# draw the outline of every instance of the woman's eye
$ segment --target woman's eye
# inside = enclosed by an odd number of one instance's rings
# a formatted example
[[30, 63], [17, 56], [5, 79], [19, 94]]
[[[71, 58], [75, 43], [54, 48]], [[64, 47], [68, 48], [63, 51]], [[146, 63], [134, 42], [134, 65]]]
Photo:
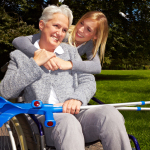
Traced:
[[91, 29], [90, 28], [86, 29], [90, 32], [91, 32]]
[[58, 27], [58, 25], [53, 25], [56, 27]]
[[68, 31], [65, 29], [62, 31], [66, 33]]
[[82, 25], [85, 23], [81, 22], [79, 23]]

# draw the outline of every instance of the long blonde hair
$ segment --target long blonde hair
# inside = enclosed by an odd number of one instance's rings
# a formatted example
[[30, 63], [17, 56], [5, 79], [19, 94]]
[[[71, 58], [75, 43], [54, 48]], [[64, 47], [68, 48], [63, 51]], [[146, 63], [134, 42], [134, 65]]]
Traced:
[[109, 30], [107, 18], [106, 17], [102, 12], [98, 11], [89, 11], [91, 12], [87, 12], [85, 15], [84, 14], [81, 18], [77, 23], [75, 26], [70, 26], [69, 32], [70, 32], [68, 40], [68, 42], [70, 45], [74, 45], [75, 47], [76, 43], [75, 45], [75, 40], [76, 26], [83, 21], [88, 18], [92, 19], [97, 21], [97, 26], [96, 33], [97, 39], [95, 39], [93, 40], [93, 44], [94, 46], [92, 50], [93, 56], [92, 58], [94, 58], [100, 46], [100, 59], [102, 63], [104, 62], [105, 48], [107, 40]]

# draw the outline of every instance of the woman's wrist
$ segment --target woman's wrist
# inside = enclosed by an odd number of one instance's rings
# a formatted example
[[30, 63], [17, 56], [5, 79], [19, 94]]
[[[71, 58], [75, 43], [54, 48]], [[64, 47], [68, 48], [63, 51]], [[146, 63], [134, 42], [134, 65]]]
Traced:
[[70, 62], [70, 68], [68, 69], [72, 69], [73, 68], [73, 64], [72, 61], [68, 61]]

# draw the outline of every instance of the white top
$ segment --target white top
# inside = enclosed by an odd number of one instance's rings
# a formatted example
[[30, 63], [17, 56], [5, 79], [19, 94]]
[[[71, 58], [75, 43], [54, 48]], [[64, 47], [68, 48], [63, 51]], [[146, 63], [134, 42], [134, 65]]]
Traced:
[[[54, 90], [52, 86], [51, 87], [50, 96], [48, 102], [50, 104], [55, 104], [59, 103], [59, 102], [56, 95]], [[63, 54], [64, 52], [64, 51], [61, 46], [58, 46], [54, 51], [54, 53]], [[39, 44], [39, 40], [37, 40], [34, 44], [34, 46], [38, 49], [40, 49]], [[51, 70], [48, 71], [51, 72]]]

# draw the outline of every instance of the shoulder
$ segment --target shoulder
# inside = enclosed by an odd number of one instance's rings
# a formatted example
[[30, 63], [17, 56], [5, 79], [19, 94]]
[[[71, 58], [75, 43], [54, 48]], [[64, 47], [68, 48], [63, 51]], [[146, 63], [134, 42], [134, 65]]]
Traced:
[[85, 42], [87, 43], [83, 45], [77, 50], [87, 51], [88, 50], [92, 50], [94, 46], [93, 43], [93, 41], [91, 40], [87, 42]]
[[76, 58], [80, 57], [78, 53], [77, 48], [68, 44], [64, 43], [61, 43], [60, 45], [64, 51], [64, 52], [69, 54], [71, 60], [75, 59]]
[[26, 36], [31, 42], [32, 40], [32, 44], [33, 43], [39, 39], [40, 39], [41, 33], [39, 33], [35, 34]]
[[67, 48], [68, 49], [73, 48], [77, 48], [66, 43], [63, 42], [59, 45], [63, 48]]
[[60, 46], [62, 47], [64, 51], [67, 51], [70, 52], [68, 51], [72, 52], [70, 51], [75, 52], [77, 51], [77, 48], [66, 43], [61, 43]]
[[85, 46], [89, 46], [93, 47], [93, 42], [94, 41], [90, 40], [85, 44]]
[[12, 59], [21, 60], [24, 58], [28, 59], [28, 58], [24, 53], [19, 50], [14, 50], [16, 51], [12, 51], [10, 54], [10, 58]]
[[20, 55], [24, 55], [23, 52], [22, 52], [19, 50], [15, 50], [13, 51], [9, 54], [13, 56], [18, 55], [16, 56]]

